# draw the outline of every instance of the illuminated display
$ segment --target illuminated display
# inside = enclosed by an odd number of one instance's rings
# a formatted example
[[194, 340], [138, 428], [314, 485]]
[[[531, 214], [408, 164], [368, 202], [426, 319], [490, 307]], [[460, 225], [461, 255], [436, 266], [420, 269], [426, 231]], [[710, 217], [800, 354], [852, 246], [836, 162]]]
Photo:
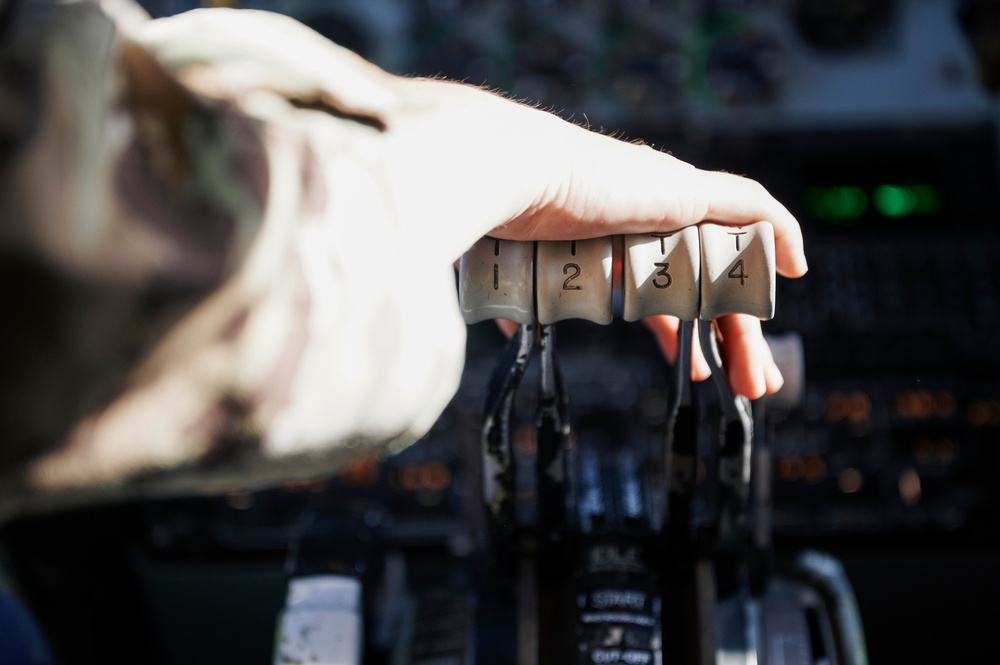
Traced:
[[819, 219], [836, 220], [852, 220], [856, 219], [866, 212], [869, 206], [869, 198], [865, 191], [859, 187], [853, 186], [836, 186], [823, 188], [817, 187], [811, 187], [807, 189], [805, 199], [806, 207], [810, 215]]
[[940, 188], [926, 185], [902, 184], [880, 184], [868, 190], [854, 185], [844, 185], [806, 188], [804, 197], [805, 209], [810, 216], [834, 224], [850, 224], [871, 211], [884, 218], [905, 218], [917, 216], [932, 216], [941, 212], [944, 206], [943, 195]]
[[873, 202], [879, 213], [887, 217], [907, 217], [913, 215], [932, 215], [941, 211], [942, 205], [942, 195], [938, 188], [920, 185], [916, 186], [880, 185], [873, 191]]

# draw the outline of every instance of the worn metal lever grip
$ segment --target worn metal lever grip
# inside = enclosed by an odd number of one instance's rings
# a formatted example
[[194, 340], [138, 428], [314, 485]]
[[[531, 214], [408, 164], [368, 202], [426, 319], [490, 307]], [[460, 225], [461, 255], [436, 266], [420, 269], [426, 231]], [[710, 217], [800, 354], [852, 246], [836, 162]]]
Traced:
[[701, 259], [699, 231], [697, 227], [689, 227], [675, 232], [626, 235], [624, 241], [623, 318], [628, 321], [636, 321], [651, 315], [666, 314], [690, 321], [698, 317], [700, 311], [701, 289], [700, 285]]
[[612, 275], [612, 238], [606, 237], [583, 240], [567, 241], [539, 241], [537, 247], [536, 281], [537, 285], [537, 306], [539, 323], [545, 325], [572, 318], [588, 320], [601, 324], [609, 324], [613, 318], [612, 303], [613, 288]]
[[474, 323], [488, 319], [505, 318], [527, 326], [534, 322], [534, 243], [496, 239], [487, 236], [475, 243], [460, 259], [459, 272], [459, 296], [461, 312], [466, 323]]
[[711, 224], [700, 224], [702, 268], [701, 273], [701, 320], [712, 320], [728, 314], [740, 313], [752, 315], [765, 320], [773, 317], [775, 306], [775, 255], [773, 226], [766, 221], [740, 227]]

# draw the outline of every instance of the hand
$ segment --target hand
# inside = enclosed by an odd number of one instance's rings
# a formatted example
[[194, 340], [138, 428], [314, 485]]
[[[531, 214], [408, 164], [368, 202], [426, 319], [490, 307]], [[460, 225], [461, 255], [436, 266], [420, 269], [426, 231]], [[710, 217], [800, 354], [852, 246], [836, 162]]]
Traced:
[[[704, 171], [650, 147], [612, 139], [560, 120], [554, 116], [467, 86], [438, 81], [404, 80], [397, 85], [412, 109], [388, 127], [395, 151], [388, 162], [408, 215], [431, 215], [436, 223], [455, 231], [451, 252], [459, 253], [485, 233], [501, 238], [524, 240], [578, 239], [616, 234], [674, 230], [704, 221], [736, 225], [768, 220], [775, 229], [777, 272], [785, 277], [799, 277], [807, 271], [799, 223], [756, 181], [726, 173]], [[730, 384], [735, 392], [754, 398], [777, 391], [783, 383], [756, 318], [744, 314], [720, 318], [715, 326]], [[678, 322], [674, 317], [656, 316], [645, 321], [669, 360], [676, 356]], [[707, 364], [696, 344], [691, 375], [698, 381], [710, 375]]]
[[[367, 142], [367, 168], [382, 172], [386, 186], [377, 193], [397, 210], [409, 260], [431, 266], [453, 261], [485, 233], [507, 239], [554, 240], [673, 230], [704, 221], [736, 225], [768, 220], [775, 228], [777, 271], [787, 277], [799, 277], [807, 270], [799, 227], [793, 216], [758, 183], [729, 173], [702, 171], [665, 153], [589, 131], [550, 114], [472, 86], [444, 81], [396, 77], [344, 51], [333, 56], [331, 45], [292, 20], [259, 12], [194, 11], [185, 20], [188, 38], [199, 24], [201, 41], [186, 41], [188, 51], [203, 43], [208, 60], [223, 43], [237, 67], [252, 67], [254, 86], [316, 106], [331, 104], [344, 114], [375, 112], [385, 128]], [[782, 383], [755, 318], [734, 314], [719, 320], [716, 326], [732, 389], [751, 398], [777, 390]], [[646, 321], [669, 359], [676, 353], [676, 321], [664, 316]], [[335, 193], [346, 208], [371, 206], [371, 192], [342, 189]], [[211, 81], [233, 98], [244, 93], [232, 88], [248, 77], [232, 75]], [[695, 378], [707, 377], [708, 368], [696, 347], [692, 373]], [[186, 77], [190, 86], [197, 87], [199, 75]], [[246, 39], [257, 30], [261, 39]], [[289, 58], [292, 52], [310, 57]]]
[[[752, 316], [735, 314], [719, 318], [714, 325], [730, 386], [735, 393], [754, 399], [777, 392], [783, 384], [784, 380], [774, 361], [769, 347], [762, 334], [760, 321]], [[670, 362], [674, 362], [677, 354], [679, 320], [675, 317], [663, 315], [645, 318], [645, 323], [654, 335], [662, 352]], [[711, 374], [698, 340], [698, 327], [694, 328], [695, 337], [691, 362], [691, 376], [694, 381], [701, 381], [709, 378]]]

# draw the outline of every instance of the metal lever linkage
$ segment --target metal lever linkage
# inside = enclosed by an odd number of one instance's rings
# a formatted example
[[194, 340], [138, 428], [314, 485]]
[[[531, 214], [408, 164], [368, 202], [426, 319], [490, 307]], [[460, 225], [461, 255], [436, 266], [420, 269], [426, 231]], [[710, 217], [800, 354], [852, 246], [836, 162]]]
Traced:
[[505, 542], [513, 535], [517, 525], [515, 500], [516, 496], [516, 466], [511, 435], [515, 396], [535, 345], [535, 325], [521, 325], [515, 335], [508, 343], [492, 375], [487, 392], [482, 433], [483, 475], [483, 496], [494, 542]]
[[568, 413], [568, 402], [566, 388], [554, 354], [555, 332], [554, 325], [542, 325], [541, 330], [541, 373], [536, 425], [537, 439], [536, 446], [537, 452], [536, 463], [538, 502], [538, 524], [540, 541], [557, 541], [564, 531], [572, 528], [575, 516], [575, 492], [572, 481], [572, 454]]

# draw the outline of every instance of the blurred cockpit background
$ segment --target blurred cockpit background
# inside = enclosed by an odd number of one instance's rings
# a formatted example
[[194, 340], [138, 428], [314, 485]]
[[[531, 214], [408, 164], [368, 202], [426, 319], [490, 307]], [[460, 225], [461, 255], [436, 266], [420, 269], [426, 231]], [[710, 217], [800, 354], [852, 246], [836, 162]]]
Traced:
[[[874, 665], [985, 661], [997, 653], [995, 624], [1000, 593], [1000, 176], [1000, 0], [237, 0], [202, 3], [283, 12], [394, 73], [454, 78], [506, 92], [599, 131], [646, 142], [699, 166], [747, 174], [769, 188], [802, 221], [811, 271], [804, 279], [779, 283], [776, 318], [764, 328], [774, 335], [796, 334], [803, 345], [804, 394], [797, 404], [776, 405], [770, 427], [776, 556], [808, 546], [835, 553], [853, 581]], [[467, 370], [458, 396], [429, 437], [400, 454], [367, 458], [337, 478], [261, 492], [103, 508], [15, 523], [4, 532], [6, 562], [24, 586], [63, 663], [269, 663], [276, 613], [284, 600], [284, 567], [294, 548], [318, 547], [346, 573], [375, 578], [391, 592], [405, 567], [407, 583], [435, 590], [426, 611], [461, 621], [470, 584], [448, 562], [473, 550], [482, 519], [478, 503], [478, 420], [487, 377], [502, 343], [499, 332], [485, 322], [470, 327]], [[656, 349], [641, 325], [566, 323], [560, 336], [577, 437], [653, 437], [662, 425], [665, 385]], [[373, 663], [393, 653], [392, 607], [372, 616]], [[149, 13], [162, 17], [203, 5], [185, 0], [144, 0]], [[534, 445], [529, 421], [514, 439], [527, 465]], [[411, 654], [420, 653], [420, 614], [411, 628]], [[426, 649], [428, 662], [462, 662]]]

